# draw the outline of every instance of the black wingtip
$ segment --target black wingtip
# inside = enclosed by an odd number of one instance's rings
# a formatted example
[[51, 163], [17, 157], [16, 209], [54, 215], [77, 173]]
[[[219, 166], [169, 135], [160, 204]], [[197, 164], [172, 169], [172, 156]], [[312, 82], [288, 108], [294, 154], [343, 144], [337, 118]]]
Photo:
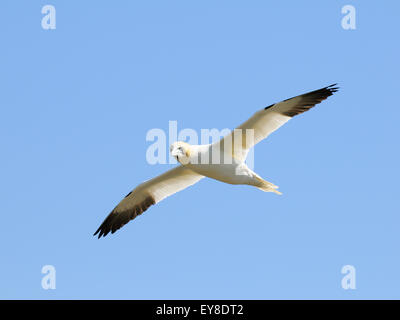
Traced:
[[335, 83], [317, 90], [313, 91], [303, 95], [304, 96], [314, 96], [322, 98], [326, 98], [339, 90], [338, 84], [336, 83]]
[[320, 103], [339, 90], [337, 83], [330, 85], [317, 90], [312, 91], [301, 95], [284, 100], [283, 102], [289, 101], [293, 99], [297, 99], [296, 103], [288, 110], [282, 112], [282, 114], [291, 117], [293, 117], [302, 113], [312, 108], [316, 105]]
[[337, 92], [340, 88], [338, 85], [338, 83], [336, 83], [331, 85], [330, 85], [324, 88], [325, 89], [326, 89], [333, 93], [333, 92]]
[[102, 235], [102, 233], [99, 234], [98, 233], [100, 232], [100, 228], [98, 229], [97, 230], [93, 235], [94, 236], [96, 236], [98, 234], [98, 238], [99, 240]]
[[100, 232], [100, 228], [92, 235], [95, 236], [98, 234], [98, 239], [101, 239], [99, 238], [103, 235], [101, 234], [103, 233], [97, 234]]
[[112, 211], [103, 222], [97, 230], [93, 235], [94, 236], [96, 236], [98, 233], [98, 239], [102, 238], [100, 237], [105, 237], [109, 232], [110, 227], [108, 226], [111, 224], [111, 220], [113, 220], [113, 215], [112, 215], [114, 211]]
[[125, 210], [121, 211], [117, 211], [118, 206], [109, 214], [97, 230], [93, 235], [94, 236], [98, 235], [98, 239], [107, 236], [110, 232], [113, 234], [131, 220], [132, 220], [147, 210], [148, 208], [156, 203], [155, 199], [152, 195], [148, 195], [144, 200], [129, 208]]

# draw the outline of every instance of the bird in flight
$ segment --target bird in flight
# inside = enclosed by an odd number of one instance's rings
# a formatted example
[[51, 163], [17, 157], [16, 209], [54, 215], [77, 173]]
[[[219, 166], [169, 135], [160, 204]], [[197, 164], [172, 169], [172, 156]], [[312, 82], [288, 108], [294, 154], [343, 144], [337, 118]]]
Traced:
[[310, 109], [324, 100], [338, 90], [338, 86], [334, 84], [329, 86], [288, 99], [271, 105], [257, 112], [245, 122], [219, 141], [211, 144], [203, 145], [193, 145], [179, 141], [172, 144], [170, 148], [171, 155], [176, 158], [180, 165], [162, 174], [139, 185], [126, 196], [112, 211], [106, 218], [94, 234], [98, 234], [98, 238], [114, 232], [158, 202], [196, 183], [204, 177], [215, 179], [229, 184], [253, 186], [263, 191], [281, 194], [277, 189], [278, 187], [262, 178], [248, 167], [245, 162], [249, 150], [256, 144], [267, 137], [293, 117]]

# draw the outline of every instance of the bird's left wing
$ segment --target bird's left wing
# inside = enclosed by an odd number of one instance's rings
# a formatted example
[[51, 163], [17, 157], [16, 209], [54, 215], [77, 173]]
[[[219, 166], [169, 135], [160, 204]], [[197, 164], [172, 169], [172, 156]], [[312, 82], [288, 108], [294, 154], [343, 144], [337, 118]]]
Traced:
[[98, 238], [105, 236], [110, 232], [113, 233], [131, 220], [145, 211], [151, 206], [159, 202], [165, 198], [194, 184], [204, 177], [183, 166], [179, 166], [168, 171], [163, 174], [145, 182], [139, 185], [120, 202], [107, 217], [94, 234], [94, 235], [98, 234]]
[[250, 118], [236, 129], [214, 145], [223, 150], [226, 149], [225, 145], [228, 145], [233, 157], [238, 159], [244, 161], [250, 148], [267, 137], [293, 117], [310, 109], [330, 96], [338, 90], [335, 84], [285, 100], [271, 105], [257, 112]]

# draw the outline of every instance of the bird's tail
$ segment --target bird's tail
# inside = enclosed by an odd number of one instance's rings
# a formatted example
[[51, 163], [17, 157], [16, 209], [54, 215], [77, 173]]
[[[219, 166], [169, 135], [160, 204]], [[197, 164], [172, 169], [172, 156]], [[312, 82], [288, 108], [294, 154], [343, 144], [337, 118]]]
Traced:
[[265, 192], [273, 192], [279, 195], [282, 195], [282, 193], [276, 189], [280, 188], [279, 187], [261, 178], [256, 179], [260, 182], [260, 185], [255, 187]]

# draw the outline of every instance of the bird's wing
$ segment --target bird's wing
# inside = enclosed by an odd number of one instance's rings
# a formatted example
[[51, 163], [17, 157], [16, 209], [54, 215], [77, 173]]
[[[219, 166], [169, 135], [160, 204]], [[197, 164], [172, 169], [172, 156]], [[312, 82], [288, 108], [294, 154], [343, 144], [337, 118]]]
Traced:
[[105, 236], [110, 232], [113, 233], [131, 220], [145, 211], [151, 206], [159, 202], [165, 198], [194, 184], [204, 177], [183, 166], [179, 166], [166, 172], [165, 173], [143, 183], [138, 186], [125, 197], [112, 211], [107, 217], [94, 234], [94, 235], [98, 234], [98, 237]]
[[291, 98], [269, 106], [257, 112], [249, 119], [222, 139], [216, 143], [216, 146], [222, 150], [227, 149], [226, 145], [228, 145], [233, 157], [239, 160], [244, 161], [249, 150], [256, 144], [267, 137], [293, 117], [310, 109], [337, 91], [338, 87], [334, 84], [320, 89]]

